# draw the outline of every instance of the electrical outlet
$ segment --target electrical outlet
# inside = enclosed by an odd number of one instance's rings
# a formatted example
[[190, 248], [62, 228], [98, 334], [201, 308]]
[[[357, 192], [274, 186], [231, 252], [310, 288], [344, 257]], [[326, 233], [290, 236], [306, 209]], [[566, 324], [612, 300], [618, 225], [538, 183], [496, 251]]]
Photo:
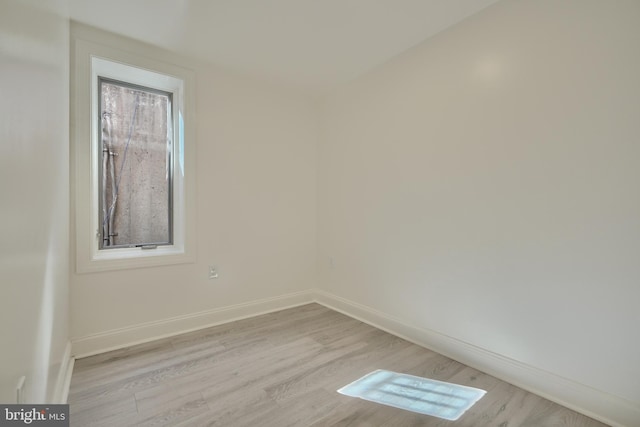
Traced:
[[210, 265], [209, 268], [209, 279], [216, 279], [219, 277], [217, 267], [212, 265]]
[[19, 378], [16, 388], [16, 403], [19, 404], [23, 404], [24, 402], [24, 393], [26, 377], [24, 376], [23, 376]]

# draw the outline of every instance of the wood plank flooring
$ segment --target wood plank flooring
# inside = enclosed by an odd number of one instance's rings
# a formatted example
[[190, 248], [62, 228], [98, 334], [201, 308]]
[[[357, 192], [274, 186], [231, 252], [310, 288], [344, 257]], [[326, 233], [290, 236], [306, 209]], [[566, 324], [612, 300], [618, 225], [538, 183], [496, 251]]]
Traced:
[[[69, 397], [71, 425], [75, 427], [104, 426], [110, 427], [139, 426], [250, 426], [254, 427], [315, 426], [344, 426], [523, 427], [599, 427], [601, 423], [433, 352], [316, 304], [303, 306], [222, 325], [203, 330], [78, 360], [75, 364]], [[488, 393], [455, 423], [341, 395], [335, 390], [376, 369], [385, 369], [485, 389]]]

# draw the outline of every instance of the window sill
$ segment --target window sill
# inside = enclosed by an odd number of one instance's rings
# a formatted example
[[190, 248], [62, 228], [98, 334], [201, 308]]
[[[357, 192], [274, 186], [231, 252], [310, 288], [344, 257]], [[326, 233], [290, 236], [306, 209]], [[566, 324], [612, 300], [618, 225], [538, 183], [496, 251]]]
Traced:
[[191, 263], [195, 262], [194, 257], [187, 253], [181, 248], [173, 246], [163, 246], [155, 249], [148, 250], [144, 250], [140, 248], [129, 248], [113, 249], [97, 251], [90, 257], [79, 257], [76, 270], [78, 274], [127, 269], [169, 265]]

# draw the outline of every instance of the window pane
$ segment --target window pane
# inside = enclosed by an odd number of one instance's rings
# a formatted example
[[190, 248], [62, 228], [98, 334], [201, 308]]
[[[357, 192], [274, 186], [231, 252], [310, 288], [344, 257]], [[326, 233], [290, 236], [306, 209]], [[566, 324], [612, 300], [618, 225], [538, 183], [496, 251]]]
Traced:
[[172, 244], [171, 211], [171, 96], [167, 93], [118, 82], [100, 79], [101, 103], [101, 136], [102, 150], [100, 182], [99, 186], [100, 200], [101, 248], [130, 246]]

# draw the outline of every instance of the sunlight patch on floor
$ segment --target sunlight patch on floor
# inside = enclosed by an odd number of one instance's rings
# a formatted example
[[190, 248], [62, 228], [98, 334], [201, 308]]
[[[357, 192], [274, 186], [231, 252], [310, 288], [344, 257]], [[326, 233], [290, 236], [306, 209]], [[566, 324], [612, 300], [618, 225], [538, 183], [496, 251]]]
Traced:
[[383, 370], [376, 370], [337, 391], [342, 394], [410, 411], [433, 416], [452, 421], [457, 420], [485, 394], [485, 390], [404, 374]]

